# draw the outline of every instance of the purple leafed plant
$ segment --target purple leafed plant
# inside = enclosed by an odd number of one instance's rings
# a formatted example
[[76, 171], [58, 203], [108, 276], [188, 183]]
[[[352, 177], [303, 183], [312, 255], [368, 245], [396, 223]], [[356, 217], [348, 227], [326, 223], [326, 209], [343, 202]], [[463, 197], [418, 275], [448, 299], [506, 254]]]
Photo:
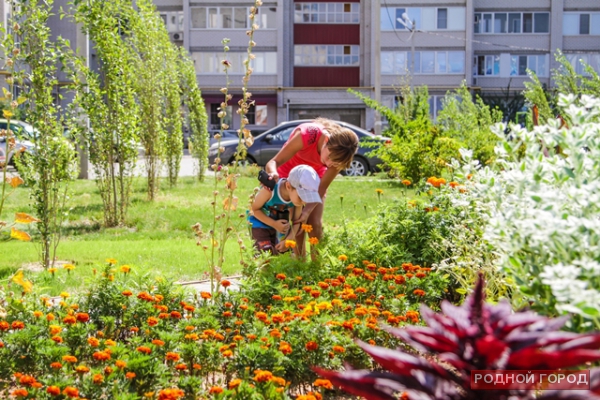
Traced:
[[397, 400], [403, 392], [402, 399], [419, 400], [461, 400], [474, 399], [497, 400], [539, 399], [548, 400], [581, 400], [600, 399], [600, 367], [590, 371], [590, 390], [561, 390], [546, 391], [536, 396], [536, 392], [531, 390], [471, 390], [471, 370], [550, 370], [565, 369], [600, 360], [600, 333], [582, 334], [559, 331], [569, 317], [564, 317], [553, 319], [540, 316], [533, 312], [513, 312], [509, 303], [505, 301], [495, 305], [485, 303], [484, 282], [480, 276], [474, 291], [461, 306], [455, 306], [446, 301], [441, 304], [442, 314], [435, 313], [424, 305], [420, 308], [422, 317], [428, 327], [408, 326], [404, 328], [384, 328], [404, 341], [426, 357], [420, 357], [400, 351], [374, 346], [358, 341], [359, 346], [387, 371], [349, 370], [338, 372], [315, 368], [315, 371], [346, 391], [370, 400]]

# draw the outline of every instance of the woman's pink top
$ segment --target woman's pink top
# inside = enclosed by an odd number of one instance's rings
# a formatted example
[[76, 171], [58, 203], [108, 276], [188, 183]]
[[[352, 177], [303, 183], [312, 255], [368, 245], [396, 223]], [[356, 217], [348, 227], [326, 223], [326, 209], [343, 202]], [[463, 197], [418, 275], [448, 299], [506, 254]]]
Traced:
[[[285, 163], [278, 167], [277, 171], [281, 179], [282, 178], [287, 178], [291, 170], [298, 165], [308, 165], [314, 168], [321, 179], [327, 170], [327, 167], [321, 161], [321, 157], [318, 148], [318, 143], [324, 128], [321, 124], [310, 122], [299, 125], [298, 127], [301, 131], [301, 135], [303, 144], [303, 148], [296, 153]], [[284, 145], [284, 148], [292, 138], [292, 135]]]

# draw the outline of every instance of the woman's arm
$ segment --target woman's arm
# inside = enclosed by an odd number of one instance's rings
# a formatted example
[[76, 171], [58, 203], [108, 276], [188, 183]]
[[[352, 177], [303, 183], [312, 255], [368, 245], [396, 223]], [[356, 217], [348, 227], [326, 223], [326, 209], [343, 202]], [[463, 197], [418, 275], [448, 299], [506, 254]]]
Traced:
[[290, 159], [299, 151], [303, 148], [303, 144], [301, 132], [300, 128], [296, 128], [292, 133], [290, 138], [288, 141], [272, 159], [266, 164], [265, 169], [268, 174], [273, 178], [277, 180], [279, 177], [277, 172], [277, 168], [286, 162]]
[[327, 170], [321, 179], [320, 185], [319, 188], [319, 194], [321, 198], [324, 198], [325, 194], [326, 193], [328, 188], [331, 183], [339, 173], [342, 169], [332, 168], [328, 168]]

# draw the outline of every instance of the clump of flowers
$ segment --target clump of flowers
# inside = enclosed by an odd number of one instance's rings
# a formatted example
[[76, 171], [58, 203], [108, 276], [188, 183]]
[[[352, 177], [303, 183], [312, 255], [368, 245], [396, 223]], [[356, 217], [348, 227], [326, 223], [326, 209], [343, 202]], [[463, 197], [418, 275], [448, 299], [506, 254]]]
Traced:
[[425, 306], [421, 306], [421, 315], [428, 327], [386, 328], [389, 332], [421, 352], [433, 357], [423, 358], [398, 350], [392, 350], [359, 342], [359, 346], [387, 371], [353, 370], [338, 372], [315, 368], [318, 373], [349, 392], [370, 399], [396, 399], [400, 396], [406, 399], [454, 400], [483, 398], [492, 400], [523, 399], [589, 399], [600, 398], [592, 393], [600, 393], [600, 367], [591, 371], [591, 391], [549, 392], [535, 398], [535, 391], [517, 390], [490, 390], [479, 392], [471, 389], [471, 371], [482, 370], [553, 370], [571, 368], [590, 362], [600, 361], [600, 351], [596, 350], [600, 341], [600, 334], [583, 335], [557, 331], [566, 322], [565, 318], [552, 319], [540, 316], [532, 312], [513, 313], [510, 305], [506, 300], [494, 305], [485, 303], [484, 280], [480, 276], [473, 294], [468, 297], [462, 306], [455, 306], [446, 301], [442, 305], [443, 314], [437, 314]]

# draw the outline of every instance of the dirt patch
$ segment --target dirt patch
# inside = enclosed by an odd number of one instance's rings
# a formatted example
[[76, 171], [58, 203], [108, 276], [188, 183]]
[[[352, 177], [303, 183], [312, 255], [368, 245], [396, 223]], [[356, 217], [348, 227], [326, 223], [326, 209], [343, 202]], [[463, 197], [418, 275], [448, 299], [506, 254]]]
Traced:
[[[22, 269], [26, 271], [38, 272], [42, 272], [45, 270], [41, 262], [34, 262], [32, 263], [23, 264]], [[54, 262], [54, 268], [62, 268], [64, 265], [69, 264], [74, 264], [74, 261], [69, 261], [59, 260]]]

